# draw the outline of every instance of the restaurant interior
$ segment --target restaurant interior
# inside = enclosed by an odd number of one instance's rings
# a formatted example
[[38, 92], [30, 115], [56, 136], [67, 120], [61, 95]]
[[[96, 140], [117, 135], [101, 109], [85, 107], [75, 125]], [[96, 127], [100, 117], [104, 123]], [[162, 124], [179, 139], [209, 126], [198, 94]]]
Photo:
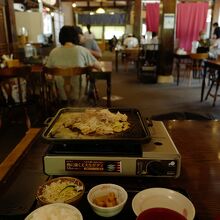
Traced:
[[[128, 196], [121, 210], [114, 214], [109, 214], [108, 219], [143, 220], [140, 215], [150, 208], [167, 208], [177, 212], [186, 220], [220, 220], [220, 121], [220, 49], [220, 42], [216, 33], [214, 23], [220, 24], [220, 2], [215, 0], [43, 0], [0, 0], [0, 184], [0, 219], [23, 219], [27, 220], [36, 219], [32, 213], [44, 207], [38, 196], [39, 188], [51, 181], [64, 177], [72, 177], [83, 182], [83, 194], [78, 203], [70, 203], [83, 215], [76, 220], [106, 219], [106, 211], [100, 213], [92, 207], [87, 196], [91, 193], [93, 187], [111, 183], [124, 188]], [[59, 34], [63, 26], [79, 26], [86, 37], [88, 23], [94, 40], [102, 55], [97, 59], [102, 69], [98, 70], [85, 67], [85, 71], [74, 74], [75, 68], [71, 68], [70, 75], [86, 74], [87, 80], [85, 97], [73, 102], [69, 100], [64, 103], [59, 98], [51, 83], [56, 71], [64, 77], [68, 77], [64, 68], [45, 68], [51, 51], [60, 47]], [[88, 133], [73, 124], [74, 118], [69, 121], [70, 116], [89, 122], [94, 126], [97, 122], [92, 120], [95, 114], [96, 121], [100, 113], [107, 121], [110, 113], [115, 124], [112, 133], [99, 133], [100, 129]], [[137, 39], [137, 46], [125, 45], [125, 40], [131, 36]], [[147, 198], [149, 190], [155, 190], [156, 197]], [[123, 118], [116, 122], [117, 113]], [[152, 41], [156, 32], [156, 42]], [[184, 196], [184, 201], [179, 198]]]

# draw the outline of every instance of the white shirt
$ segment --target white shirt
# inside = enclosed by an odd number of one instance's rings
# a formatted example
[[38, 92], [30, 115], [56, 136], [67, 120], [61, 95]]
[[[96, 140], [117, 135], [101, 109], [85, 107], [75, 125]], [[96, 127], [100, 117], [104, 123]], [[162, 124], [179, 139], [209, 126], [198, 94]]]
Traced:
[[87, 39], [95, 39], [95, 35], [93, 33], [89, 33], [88, 31], [84, 33], [84, 35], [86, 38]]
[[220, 56], [220, 38], [218, 39], [217, 39], [214, 41], [212, 46], [210, 47], [209, 56], [216, 59], [218, 56], [219, 54]]
[[138, 45], [138, 39], [134, 37], [127, 37], [124, 41], [124, 45], [128, 47], [126, 48], [131, 48], [139, 46]]
[[147, 47], [149, 51], [150, 50], [158, 50], [158, 47], [159, 41], [157, 36], [156, 36], [151, 39], [149, 44], [152, 44]]

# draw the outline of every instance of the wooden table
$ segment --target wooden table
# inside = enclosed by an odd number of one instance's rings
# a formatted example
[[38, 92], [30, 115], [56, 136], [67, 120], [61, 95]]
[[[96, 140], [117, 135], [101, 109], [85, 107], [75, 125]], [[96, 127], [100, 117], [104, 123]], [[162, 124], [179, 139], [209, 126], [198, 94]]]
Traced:
[[176, 60], [177, 75], [177, 82], [176, 80], [177, 86], [179, 85], [180, 71], [180, 65], [181, 61], [191, 58], [189, 56], [189, 54], [176, 54], [175, 52], [174, 57]]
[[118, 60], [119, 54], [121, 50], [116, 48], [115, 51], [115, 71], [118, 72]]
[[[112, 65], [112, 61], [100, 61], [101, 67], [102, 67], [102, 71], [100, 71], [100, 72], [94, 69], [91, 73], [95, 80], [106, 80], [106, 85], [107, 103], [107, 107], [110, 107], [111, 105], [111, 83]], [[41, 64], [32, 64], [31, 66], [32, 70], [31, 68], [32, 73], [41, 73], [43, 69], [43, 65]]]
[[[219, 156], [220, 144], [220, 121], [200, 121], [185, 120], [181, 121], [168, 121], [164, 123], [166, 127], [181, 155], [181, 173], [179, 178], [163, 178], [123, 177], [102, 177], [104, 176], [92, 177], [80, 176], [79, 178], [84, 182], [87, 191], [93, 186], [100, 183], [110, 182], [122, 185], [128, 192], [129, 198], [123, 212], [113, 219], [120, 220], [118, 219], [135, 220], [136, 218], [131, 207], [131, 201], [135, 194], [141, 190], [152, 187], [164, 187], [174, 189], [181, 192], [186, 193], [193, 203], [196, 210], [196, 216], [195, 220], [209, 220], [219, 219], [220, 215], [220, 162]], [[21, 163], [14, 168], [13, 173], [1, 182], [0, 189], [1, 196], [0, 203], [0, 218], [5, 215], [11, 215], [15, 217], [19, 215], [25, 217], [32, 209], [36, 207], [35, 195], [37, 187], [49, 178], [48, 176], [43, 173], [42, 157], [47, 149], [49, 145], [39, 137], [40, 133], [30, 136], [31, 133], [27, 133], [32, 141], [28, 151], [23, 154], [25, 156]], [[96, 216], [91, 210], [86, 199], [86, 194], [78, 207], [82, 212], [85, 220], [96, 220], [103, 219]]]
[[101, 67], [102, 67], [102, 71], [93, 70], [92, 73], [91, 73], [95, 80], [106, 80], [106, 86], [107, 102], [107, 107], [111, 107], [111, 82], [112, 66], [112, 61], [100, 61]]
[[206, 60], [205, 62], [204, 71], [202, 83], [201, 94], [201, 99], [200, 101], [202, 102], [204, 98], [205, 82], [205, 81], [207, 74], [207, 70], [210, 68], [216, 70], [217, 70], [218, 76], [219, 79], [220, 77], [220, 61], [218, 60]]

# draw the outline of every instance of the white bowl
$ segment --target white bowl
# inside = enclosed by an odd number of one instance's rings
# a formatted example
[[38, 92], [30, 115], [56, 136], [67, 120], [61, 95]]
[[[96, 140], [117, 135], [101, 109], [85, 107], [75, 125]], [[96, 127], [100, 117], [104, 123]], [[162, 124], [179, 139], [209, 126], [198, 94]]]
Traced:
[[[126, 193], [125, 189], [118, 185], [109, 183], [105, 183], [107, 184], [101, 184], [94, 187], [88, 192], [87, 199], [94, 212], [98, 215], [104, 217], [111, 217], [116, 215], [121, 212], [127, 200], [128, 196], [127, 191]], [[94, 200], [101, 197], [106, 196], [110, 193], [111, 193], [113, 192], [116, 198], [117, 204], [117, 205], [110, 207], [103, 207], [98, 205], [94, 203]]]
[[142, 212], [147, 209], [154, 208], [167, 208], [175, 211], [181, 214], [188, 220], [193, 220], [195, 215], [195, 210], [194, 206], [190, 200], [186, 197], [180, 193], [170, 189], [162, 188], [151, 188], [138, 192], [135, 196], [132, 201], [132, 208], [137, 217], [141, 212]]
[[83, 217], [80, 211], [75, 207], [71, 205], [64, 203], [55, 203], [51, 204], [45, 205], [35, 210], [28, 215], [25, 219], [26, 220], [53, 220], [51, 219], [62, 220], [83, 220]]

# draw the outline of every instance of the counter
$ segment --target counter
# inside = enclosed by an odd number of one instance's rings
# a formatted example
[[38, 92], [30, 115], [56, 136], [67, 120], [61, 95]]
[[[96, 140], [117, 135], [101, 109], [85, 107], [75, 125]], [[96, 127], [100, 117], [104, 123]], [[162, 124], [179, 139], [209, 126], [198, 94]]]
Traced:
[[[184, 121], [170, 121], [164, 122], [168, 131], [180, 153], [182, 158], [182, 166], [181, 173], [179, 178], [165, 178], [117, 177], [90, 177], [82, 176], [78, 177], [85, 183], [86, 192], [93, 186], [100, 183], [110, 182], [122, 185], [128, 192], [129, 198], [125, 208], [120, 214], [112, 219], [122, 219], [135, 220], [135, 216], [131, 207], [131, 201], [135, 194], [143, 189], [151, 187], [164, 187], [174, 189], [184, 194], [190, 198], [194, 205], [196, 210], [196, 219], [205, 220], [220, 219], [220, 207], [219, 203], [220, 193], [220, 121], [196, 121], [186, 120]], [[35, 199], [35, 193], [38, 186], [49, 178], [43, 172], [42, 157], [47, 149], [48, 145], [41, 138], [41, 134], [39, 131], [24, 158], [14, 170], [14, 172], [2, 182], [0, 191], [1, 195], [0, 204], [0, 217], [13, 215], [11, 216], [23, 219], [29, 212], [37, 207]], [[84, 216], [84, 220], [100, 219], [91, 210], [86, 200], [86, 194], [84, 199], [78, 206]]]

